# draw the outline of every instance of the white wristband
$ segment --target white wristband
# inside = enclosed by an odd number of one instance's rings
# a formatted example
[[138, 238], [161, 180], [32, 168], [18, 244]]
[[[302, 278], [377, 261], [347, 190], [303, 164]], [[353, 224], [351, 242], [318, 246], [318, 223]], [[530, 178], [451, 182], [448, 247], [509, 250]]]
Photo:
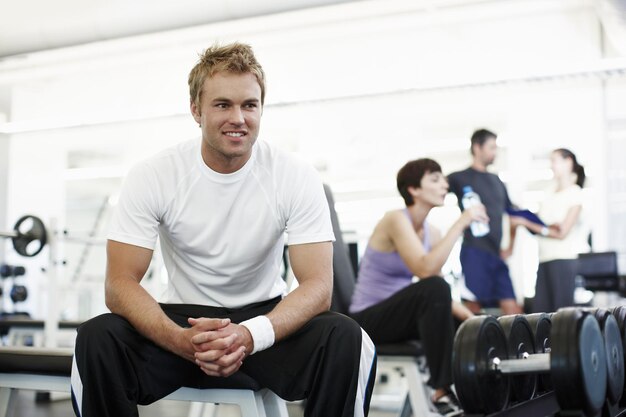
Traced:
[[543, 226], [541, 230], [540, 234], [545, 237], [549, 235], [549, 228], [545, 226]]
[[275, 340], [275, 335], [273, 327], [267, 316], [261, 315], [244, 321], [239, 324], [246, 327], [250, 331], [253, 341], [253, 351], [249, 354], [251, 355], [255, 353], [266, 349], [272, 346]]

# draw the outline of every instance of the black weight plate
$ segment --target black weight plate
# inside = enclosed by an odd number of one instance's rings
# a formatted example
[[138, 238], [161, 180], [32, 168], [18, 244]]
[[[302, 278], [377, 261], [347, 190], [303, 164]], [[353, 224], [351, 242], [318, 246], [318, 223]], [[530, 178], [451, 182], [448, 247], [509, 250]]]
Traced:
[[[609, 310], [614, 316], [619, 327], [622, 341], [622, 349], [624, 353], [624, 362], [626, 365], [626, 306], [617, 306]], [[620, 405], [626, 405], [626, 387], [626, 374], [625, 377], [625, 382], [624, 391]]]
[[607, 317], [611, 315], [611, 312], [606, 309], [594, 307], [593, 307], [581, 309], [585, 312], [589, 313], [596, 318], [600, 325], [601, 330], [602, 329], [607, 318]]
[[27, 215], [19, 218], [14, 227], [14, 230], [17, 234], [17, 236], [12, 238], [12, 241], [14, 248], [18, 254], [28, 257], [32, 257], [40, 253], [47, 241], [47, 235], [45, 227], [42, 221], [37, 217], [31, 215]]
[[607, 386], [607, 368], [603, 337], [598, 322], [593, 316], [576, 309], [562, 309], [552, 316], [551, 349], [550, 361], [551, 365], [551, 379], [559, 404], [563, 410], [582, 411], [589, 415], [594, 415], [599, 411], [605, 401]]
[[[535, 354], [535, 342], [532, 330], [524, 315], [509, 315], [499, 317], [498, 321], [502, 327], [507, 341], [509, 359], [523, 359], [524, 354]], [[537, 382], [537, 374], [529, 373], [528, 374], [516, 375], [511, 377], [511, 401], [526, 401], [531, 399], [535, 394]]]
[[466, 413], [488, 414], [501, 411], [508, 406], [510, 381], [508, 376], [493, 371], [491, 366], [493, 358], [507, 359], [507, 345], [505, 336], [499, 323], [493, 316], [478, 316], [466, 320], [459, 328], [454, 339], [452, 363], [453, 378], [458, 398]]
[[623, 335], [626, 327], [626, 306], [616, 306], [609, 310], [613, 315], [615, 317], [619, 327]]
[[624, 364], [624, 356], [621, 333], [616, 320], [611, 314], [606, 319], [602, 331], [604, 338], [607, 361], [607, 372], [608, 376], [607, 385], [607, 397], [612, 404], [618, 403], [623, 394], [625, 373]]
[[609, 310], [601, 308], [589, 308], [584, 310], [592, 314], [598, 320], [603, 336], [605, 351], [607, 362], [607, 397], [611, 404], [616, 404], [622, 396], [624, 385], [624, 367], [622, 339], [622, 335], [616, 319]]
[[[550, 343], [551, 323], [550, 314], [546, 313], [533, 313], [525, 316], [533, 332], [535, 339], [535, 349], [536, 353], [550, 353], [551, 349]], [[544, 373], [538, 376], [537, 391], [543, 392], [552, 390], [552, 386], [549, 373]]]

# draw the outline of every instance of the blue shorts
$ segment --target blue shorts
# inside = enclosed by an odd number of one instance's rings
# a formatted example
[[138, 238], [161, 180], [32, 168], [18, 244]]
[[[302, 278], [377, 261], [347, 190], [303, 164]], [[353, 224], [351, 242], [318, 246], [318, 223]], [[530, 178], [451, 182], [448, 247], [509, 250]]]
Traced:
[[499, 300], [508, 299], [515, 299], [515, 295], [510, 277], [508, 265], [498, 256], [478, 248], [462, 246], [460, 254], [460, 260], [465, 280], [465, 286], [473, 293], [480, 304], [485, 307], [493, 307], [497, 306]]

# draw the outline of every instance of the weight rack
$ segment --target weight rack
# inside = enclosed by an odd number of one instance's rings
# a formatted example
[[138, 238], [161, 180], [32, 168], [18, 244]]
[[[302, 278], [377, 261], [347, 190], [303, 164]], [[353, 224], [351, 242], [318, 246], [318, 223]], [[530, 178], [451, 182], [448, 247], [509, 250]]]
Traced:
[[[581, 411], [562, 411], [557, 401], [555, 391], [550, 391], [533, 398], [530, 400], [512, 405], [508, 408], [499, 412], [490, 414], [464, 414], [465, 417], [518, 417], [541, 416], [568, 417], [583, 417], [586, 415]], [[599, 416], [604, 417], [626, 417], [626, 407], [608, 409], [606, 403]]]

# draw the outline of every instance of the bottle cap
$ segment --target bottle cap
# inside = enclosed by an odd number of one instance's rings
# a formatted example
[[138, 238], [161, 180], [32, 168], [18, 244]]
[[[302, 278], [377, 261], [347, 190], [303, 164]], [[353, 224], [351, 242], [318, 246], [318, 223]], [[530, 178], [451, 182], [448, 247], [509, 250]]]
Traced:
[[471, 186], [464, 186], [463, 189], [463, 193], [465, 193], [472, 192], [473, 190]]

